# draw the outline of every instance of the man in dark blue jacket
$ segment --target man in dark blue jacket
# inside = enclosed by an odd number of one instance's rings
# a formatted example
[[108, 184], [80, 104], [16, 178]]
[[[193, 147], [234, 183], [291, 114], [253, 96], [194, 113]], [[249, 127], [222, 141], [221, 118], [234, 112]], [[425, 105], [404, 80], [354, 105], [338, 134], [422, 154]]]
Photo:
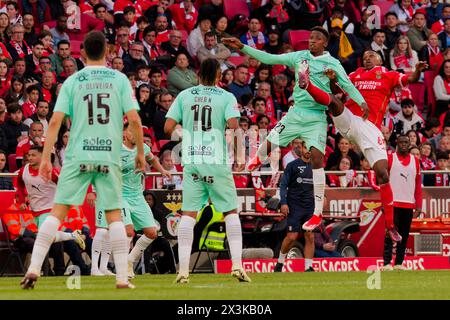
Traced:
[[[280, 194], [281, 212], [287, 216], [287, 234], [282, 243], [277, 265], [274, 270], [276, 272], [281, 272], [288, 252], [292, 247], [298, 238], [300, 232], [303, 232], [302, 225], [312, 217], [314, 210], [314, 199], [312, 169], [310, 161], [311, 155], [303, 141], [301, 145], [293, 150], [300, 157], [286, 165], [286, 167], [280, 185]], [[314, 236], [312, 232], [304, 232], [305, 244], [304, 250], [305, 262], [305, 271], [314, 271], [312, 267], [312, 259], [314, 255]]]

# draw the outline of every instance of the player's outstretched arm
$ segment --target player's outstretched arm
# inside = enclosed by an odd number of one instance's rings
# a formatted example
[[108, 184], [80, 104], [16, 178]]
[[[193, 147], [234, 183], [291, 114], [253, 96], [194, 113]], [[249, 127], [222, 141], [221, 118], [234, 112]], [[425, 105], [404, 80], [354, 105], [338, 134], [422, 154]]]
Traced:
[[238, 38], [233, 37], [229, 38], [221, 38], [222, 43], [234, 49], [240, 50], [244, 53], [251, 56], [265, 64], [273, 65], [278, 64], [287, 66], [292, 67], [296, 61], [293, 55], [297, 54], [296, 52], [292, 53], [284, 54], [270, 54], [243, 44]]
[[43, 152], [41, 164], [39, 170], [39, 175], [46, 181], [50, 181], [52, 178], [52, 172], [51, 153], [56, 142], [59, 130], [60, 130], [62, 122], [63, 122], [65, 117], [65, 113], [59, 111], [55, 111], [50, 121], [46, 135], [46, 139]]
[[171, 139], [172, 135], [175, 130], [176, 126], [178, 123], [177, 121], [173, 119], [168, 117], [166, 120], [164, 128], [165, 136]]
[[137, 152], [135, 163], [135, 167], [136, 171], [145, 172], [145, 164], [146, 164], [144, 152], [143, 131], [140, 117], [139, 116], [137, 110], [133, 109], [126, 113], [127, 118], [129, 123], [130, 129], [136, 142]]
[[424, 61], [419, 61], [416, 65], [415, 71], [409, 75], [409, 76], [407, 79], [407, 84], [412, 83], [414, 83], [418, 81], [422, 72], [426, 69], [428, 68], [428, 64]]

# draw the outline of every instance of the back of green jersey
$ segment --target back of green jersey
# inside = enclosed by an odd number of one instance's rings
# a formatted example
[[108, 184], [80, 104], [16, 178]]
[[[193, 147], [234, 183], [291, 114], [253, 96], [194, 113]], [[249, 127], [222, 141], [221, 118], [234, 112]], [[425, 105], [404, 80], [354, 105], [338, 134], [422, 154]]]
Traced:
[[237, 108], [237, 101], [234, 95], [220, 88], [216, 87], [199, 85], [182, 91], [177, 97], [173, 103], [166, 116], [182, 124], [183, 129], [182, 146], [182, 161], [183, 165], [190, 164], [226, 164], [228, 157], [227, 146], [225, 138], [225, 130], [228, 118], [239, 118], [240, 114]]
[[88, 66], [70, 77], [65, 81], [58, 96], [54, 111], [60, 111], [70, 116], [72, 122], [69, 142], [65, 158], [68, 161], [85, 162], [102, 162], [120, 165], [120, 155], [122, 142], [123, 122], [123, 115], [133, 109], [140, 109], [135, 98], [129, 81], [125, 75], [117, 71], [100, 66]]
[[[130, 149], [123, 144], [122, 143], [121, 154], [121, 158], [122, 180], [123, 182], [122, 186], [122, 190], [123, 194], [128, 195], [132, 194], [133, 195], [139, 194], [143, 192], [144, 188], [143, 182], [144, 176], [142, 172], [135, 173], [135, 160], [137, 153], [137, 148]], [[151, 151], [148, 145], [144, 144], [144, 154], [145, 156], [149, 155]]]

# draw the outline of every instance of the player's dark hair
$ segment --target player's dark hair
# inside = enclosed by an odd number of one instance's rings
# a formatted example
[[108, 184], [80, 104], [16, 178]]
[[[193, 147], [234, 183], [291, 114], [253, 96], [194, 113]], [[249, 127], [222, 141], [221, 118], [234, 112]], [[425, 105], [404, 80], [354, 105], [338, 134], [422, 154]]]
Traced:
[[330, 38], [330, 35], [328, 31], [325, 28], [318, 26], [315, 27], [310, 30], [312, 31], [316, 31], [322, 33], [325, 37], [328, 42]]
[[218, 72], [222, 73], [221, 72], [220, 64], [217, 59], [212, 59], [210, 58], [203, 61], [200, 67], [199, 76], [201, 85], [202, 84], [208, 86], [214, 86], [216, 83], [217, 76]]
[[30, 147], [30, 151], [33, 150], [35, 150], [40, 153], [44, 153], [43, 152], [44, 147], [42, 146], [36, 145], [34, 145]]
[[104, 57], [106, 50], [106, 38], [102, 32], [96, 31], [90, 31], [85, 37], [83, 43], [85, 52], [88, 58], [88, 59], [96, 61], [100, 60]]

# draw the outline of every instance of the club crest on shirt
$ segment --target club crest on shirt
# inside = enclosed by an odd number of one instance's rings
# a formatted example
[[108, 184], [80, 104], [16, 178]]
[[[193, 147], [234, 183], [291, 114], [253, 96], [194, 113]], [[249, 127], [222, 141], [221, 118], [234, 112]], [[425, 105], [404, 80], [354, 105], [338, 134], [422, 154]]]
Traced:
[[375, 72], [375, 75], [377, 79], [381, 79], [382, 77], [382, 72], [383, 71], [379, 70]]

